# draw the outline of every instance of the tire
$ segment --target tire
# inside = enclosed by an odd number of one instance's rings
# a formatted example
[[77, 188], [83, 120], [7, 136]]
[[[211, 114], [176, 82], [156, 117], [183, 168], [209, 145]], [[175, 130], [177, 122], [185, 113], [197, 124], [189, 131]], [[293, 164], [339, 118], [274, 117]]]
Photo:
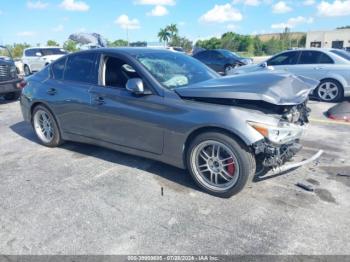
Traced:
[[[207, 132], [199, 135], [192, 140], [187, 151], [186, 160], [188, 169], [192, 177], [198, 186], [206, 192], [217, 197], [228, 198], [238, 193], [244, 188], [248, 181], [251, 182], [255, 174], [255, 158], [247, 146], [237, 139], [223, 133], [217, 132]], [[218, 150], [219, 146], [222, 148]], [[207, 153], [206, 155], [203, 150]]]
[[35, 107], [33, 111], [32, 122], [33, 127], [36, 134], [38, 138], [42, 144], [48, 147], [56, 147], [60, 145], [64, 142], [61, 137], [61, 134], [56, 120], [52, 113], [44, 106], [40, 105]]
[[18, 100], [18, 99], [20, 96], [21, 92], [11, 92], [13, 93], [8, 93], [3, 96], [5, 100], [11, 101], [14, 100]]
[[235, 68], [233, 65], [225, 65], [224, 70], [224, 74], [227, 75], [228, 75], [229, 72]]
[[31, 75], [31, 71], [29, 67], [26, 65], [24, 65], [24, 75], [27, 76]]
[[323, 79], [317, 88], [316, 87], [315, 93], [316, 97], [320, 100], [326, 102], [337, 102], [342, 100], [344, 96], [344, 93], [342, 85], [337, 81], [332, 79], [324, 79], [324, 81]]

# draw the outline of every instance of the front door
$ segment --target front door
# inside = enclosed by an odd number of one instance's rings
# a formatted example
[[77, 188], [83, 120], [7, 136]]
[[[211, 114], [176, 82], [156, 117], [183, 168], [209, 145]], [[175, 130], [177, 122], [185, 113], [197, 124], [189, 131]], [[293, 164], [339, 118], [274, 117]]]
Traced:
[[159, 122], [159, 117], [166, 109], [164, 108], [163, 97], [153, 94], [137, 96], [128, 91], [125, 87], [128, 79], [137, 77], [142, 78], [136, 71], [123, 60], [116, 57], [103, 57], [103, 65], [101, 69], [104, 73], [102, 75], [102, 82], [90, 89], [91, 105], [92, 109], [90, 127], [96, 138], [103, 141], [112, 143], [117, 145], [145, 151], [157, 154], [161, 154], [163, 149], [163, 129]]

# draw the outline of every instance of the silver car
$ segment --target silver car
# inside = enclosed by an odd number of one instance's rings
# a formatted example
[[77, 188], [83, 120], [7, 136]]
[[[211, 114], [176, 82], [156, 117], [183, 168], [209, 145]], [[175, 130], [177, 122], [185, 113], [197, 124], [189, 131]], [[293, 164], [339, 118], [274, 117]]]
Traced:
[[280, 70], [287, 71], [293, 74], [311, 78], [321, 82], [312, 94], [322, 101], [335, 102], [350, 96], [350, 54], [343, 50], [335, 49], [319, 49], [311, 48], [309, 49], [300, 49], [284, 51], [274, 56], [266, 61], [259, 64], [249, 65], [240, 67], [231, 71], [230, 74], [240, 74], [264, 70]]

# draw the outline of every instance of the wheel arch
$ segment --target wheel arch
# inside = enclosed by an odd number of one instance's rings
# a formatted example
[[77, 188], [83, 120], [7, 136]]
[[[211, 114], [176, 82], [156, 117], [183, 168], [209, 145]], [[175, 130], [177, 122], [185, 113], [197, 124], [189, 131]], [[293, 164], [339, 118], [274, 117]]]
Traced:
[[188, 135], [184, 144], [183, 157], [183, 162], [186, 169], [187, 167], [187, 163], [186, 158], [190, 144], [198, 135], [209, 132], [217, 132], [228, 135], [230, 137], [245, 145], [249, 148], [250, 148], [251, 144], [250, 143], [235, 132], [231, 130], [220, 127], [212, 126], [203, 126], [205, 127], [200, 127], [194, 130]]

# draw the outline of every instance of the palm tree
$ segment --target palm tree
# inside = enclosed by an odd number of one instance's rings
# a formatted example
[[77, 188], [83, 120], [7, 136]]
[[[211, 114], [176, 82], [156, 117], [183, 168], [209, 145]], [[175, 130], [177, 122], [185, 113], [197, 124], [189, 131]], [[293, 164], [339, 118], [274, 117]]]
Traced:
[[165, 46], [171, 37], [171, 33], [167, 30], [169, 29], [165, 28], [164, 29], [160, 29], [159, 34], [158, 32], [158, 37], [160, 41], [165, 43]]
[[178, 29], [176, 24], [171, 24], [167, 26], [166, 29], [170, 32], [171, 36], [171, 38], [172, 38], [178, 34]]

